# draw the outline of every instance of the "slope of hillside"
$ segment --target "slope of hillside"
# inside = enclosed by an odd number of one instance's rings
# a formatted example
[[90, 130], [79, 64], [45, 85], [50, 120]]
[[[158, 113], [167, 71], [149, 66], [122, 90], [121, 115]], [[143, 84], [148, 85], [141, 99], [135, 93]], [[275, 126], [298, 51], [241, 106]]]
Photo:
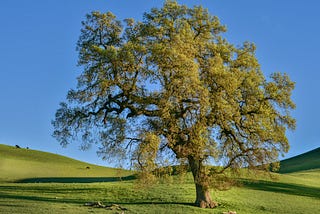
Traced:
[[294, 157], [281, 161], [280, 164], [281, 167], [279, 172], [282, 173], [289, 173], [303, 171], [303, 170], [318, 169], [320, 168], [320, 147], [318, 148], [313, 150]]
[[60, 180], [64, 182], [94, 182], [114, 179], [118, 177], [126, 176], [131, 173], [123, 170], [98, 166], [76, 160], [66, 157], [50, 153], [27, 149], [20, 149], [10, 146], [0, 144], [0, 181], [9, 181], [13, 182], [17, 181], [30, 182], [59, 182]]
[[[88, 202], [100, 201], [107, 205], [114, 203], [123, 206], [129, 210], [124, 213], [227, 213], [234, 210], [238, 213], [253, 213], [257, 214], [276, 213], [288, 213], [292, 214], [309, 213], [320, 213], [319, 201], [320, 197], [320, 184], [319, 180], [320, 168], [312, 170], [276, 175], [277, 179], [273, 180], [268, 177], [254, 176], [254, 180], [246, 179], [242, 186], [235, 187], [227, 191], [212, 191], [213, 200], [218, 201], [221, 205], [212, 211], [211, 209], [201, 209], [193, 206], [195, 189], [191, 173], [185, 175], [180, 178], [169, 179], [165, 182], [160, 182], [155, 185], [144, 188], [134, 181], [119, 182], [87, 183], [101, 181], [118, 181], [119, 172], [123, 175], [131, 172], [96, 166], [61, 156], [49, 153], [23, 149], [18, 149], [0, 144], [0, 213], [112, 213], [116, 210], [96, 209], [82, 205]], [[306, 166], [319, 166], [312, 163], [319, 158], [317, 151], [287, 160], [287, 170], [295, 164], [295, 158], [299, 158], [303, 161], [312, 161]], [[21, 180], [33, 183], [8, 183]], [[86, 169], [87, 165], [91, 169]]]

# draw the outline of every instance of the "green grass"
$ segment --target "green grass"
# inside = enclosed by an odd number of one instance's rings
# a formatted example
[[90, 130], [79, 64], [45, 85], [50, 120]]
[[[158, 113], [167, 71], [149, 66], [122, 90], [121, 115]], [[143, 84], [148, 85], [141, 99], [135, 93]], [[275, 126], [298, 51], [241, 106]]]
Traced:
[[[253, 182], [251, 181], [246, 181], [244, 186], [221, 192], [212, 192], [213, 198], [220, 203], [219, 207], [213, 210], [200, 209], [191, 205], [194, 200], [194, 187], [190, 178], [184, 183], [172, 184], [162, 183], [146, 189], [138, 188], [134, 181], [111, 182], [82, 184], [80, 183], [71, 184], [57, 183], [8, 183], [0, 184], [0, 213], [46, 213], [50, 210], [50, 213], [114, 213], [116, 212], [95, 208], [89, 208], [82, 205], [87, 202], [101, 201], [105, 204], [109, 204], [116, 203], [128, 209], [127, 213], [220, 213], [232, 210], [237, 211], [237, 213], [320, 213], [320, 184], [312, 186], [299, 183], [299, 178], [297, 183], [285, 183], [286, 175], [281, 175], [279, 181], [261, 180]], [[295, 175], [291, 174], [289, 178], [291, 182], [295, 182]]]
[[[27, 149], [18, 149], [14, 147], [0, 144], [0, 182], [15, 182], [19, 181], [26, 182], [80, 182], [97, 182], [113, 180], [120, 177], [125, 177], [133, 173], [128, 171], [112, 168], [98, 166], [76, 160], [66, 157], [50, 153]], [[87, 169], [88, 166], [91, 169]]]
[[303, 154], [284, 160], [280, 162], [280, 173], [287, 173], [301, 171], [306, 170], [315, 169], [319, 168], [320, 164], [320, 147], [318, 148]]
[[[89, 165], [95, 172], [85, 177], [83, 173], [89, 173], [84, 169], [88, 164], [52, 154], [29, 150], [18, 150], [14, 148], [0, 145], [0, 213], [81, 213], [119, 213], [121, 212], [83, 206], [87, 202], [102, 201], [105, 205], [116, 203], [129, 210], [124, 213], [222, 213], [228, 211], [235, 211], [239, 214], [280, 213], [300, 214], [309, 213], [320, 213], [320, 168], [312, 170], [276, 175], [276, 180], [258, 176], [254, 179], [243, 179], [243, 186], [233, 188], [227, 191], [220, 191], [212, 192], [213, 199], [220, 203], [219, 207], [213, 210], [196, 208], [192, 204], [195, 198], [195, 190], [190, 173], [180, 183], [177, 176], [148, 188], [142, 188], [133, 180], [117, 181], [116, 176], [119, 170]], [[29, 172], [20, 174], [8, 169], [7, 163], [23, 163], [27, 165], [34, 162], [38, 164], [30, 165], [30, 169], [20, 169]], [[34, 171], [44, 166], [49, 167], [67, 167], [68, 172], [59, 171], [55, 174]], [[43, 157], [51, 159], [43, 165], [39, 165]], [[6, 178], [3, 177], [2, 169], [6, 169]], [[21, 180], [28, 183], [14, 183]], [[131, 173], [125, 172], [127, 176]], [[104, 182], [100, 182], [102, 177]], [[25, 176], [30, 174], [32, 177]], [[57, 159], [61, 160], [52, 162]]]

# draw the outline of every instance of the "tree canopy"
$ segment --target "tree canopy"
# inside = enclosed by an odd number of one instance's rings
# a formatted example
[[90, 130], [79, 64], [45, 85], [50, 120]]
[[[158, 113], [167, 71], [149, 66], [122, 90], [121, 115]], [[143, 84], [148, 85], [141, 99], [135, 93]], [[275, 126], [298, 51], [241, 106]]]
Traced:
[[[189, 8], [170, 0], [165, 2], [162, 8], [154, 8], [143, 16], [143, 21], [137, 22], [132, 19], [120, 21], [110, 12], [105, 13], [95, 12], [88, 14], [82, 25], [81, 33], [77, 46], [79, 53], [79, 64], [84, 70], [78, 78], [78, 88], [68, 91], [67, 102], [63, 102], [57, 112], [53, 123], [55, 130], [53, 135], [63, 146], [80, 139], [84, 147], [96, 143], [100, 145], [98, 153], [104, 158], [119, 158], [134, 161], [139, 169], [150, 172], [157, 167], [158, 159], [162, 154], [188, 164], [193, 174], [197, 192], [196, 205], [203, 207], [215, 207], [208, 192], [210, 188], [210, 177], [229, 169], [263, 167], [268, 170], [271, 163], [277, 162], [279, 154], [288, 151], [289, 147], [286, 130], [295, 128], [295, 121], [289, 112], [296, 107], [290, 97], [295, 85], [286, 74], [273, 73], [270, 78], [265, 78], [255, 55], [255, 45], [246, 41], [238, 48], [222, 37], [222, 33], [226, 31], [226, 27], [220, 24], [219, 19], [200, 6]], [[206, 167], [209, 160], [219, 166], [208, 171]]]

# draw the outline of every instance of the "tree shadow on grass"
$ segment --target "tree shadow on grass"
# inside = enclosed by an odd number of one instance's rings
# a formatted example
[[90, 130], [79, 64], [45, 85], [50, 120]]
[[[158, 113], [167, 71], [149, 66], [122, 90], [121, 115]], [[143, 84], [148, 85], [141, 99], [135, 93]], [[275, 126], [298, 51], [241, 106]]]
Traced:
[[8, 199], [21, 200], [25, 200], [43, 202], [47, 202], [62, 203], [66, 203], [81, 204], [82, 202], [77, 199], [56, 198], [51, 197], [37, 196], [15, 195], [2, 193], [0, 191], [0, 198], [3, 199]]
[[[88, 202], [90, 202], [82, 199], [60, 198], [52, 197], [36, 196], [16, 195], [9, 194], [3, 193], [0, 192], [0, 198], [3, 200], [7, 199], [35, 201], [39, 202], [60, 203], [67, 203], [74, 204], [83, 205]], [[191, 206], [195, 206], [195, 204], [194, 203], [180, 202], [157, 201], [132, 201], [128, 202], [116, 201], [103, 201], [103, 204], [108, 205], [115, 204], [124, 205], [176, 205]], [[1, 203], [0, 206], [1, 208]]]
[[[8, 200], [24, 200], [37, 202], [54, 203], [58, 203], [77, 204], [80, 206], [84, 206], [85, 203], [96, 201], [88, 199], [73, 197], [79, 193], [80, 195], [85, 191], [89, 193], [102, 190], [100, 188], [87, 186], [78, 188], [69, 187], [58, 185], [44, 185], [46, 186], [40, 185], [27, 185], [17, 186], [13, 184], [9, 185], [0, 185], [0, 199], [5, 201]], [[106, 205], [117, 204], [125, 206], [128, 205], [172, 205], [191, 206], [195, 206], [194, 203], [183, 202], [175, 201], [164, 201], [160, 198], [154, 199], [137, 199], [129, 198], [125, 198], [117, 200], [107, 201], [101, 201]], [[107, 180], [107, 182], [113, 181], [113, 179]], [[73, 195], [69, 195], [71, 191]], [[52, 180], [49, 181], [52, 182]], [[0, 205], [1, 208], [1, 202]]]
[[246, 180], [242, 180], [244, 187], [251, 189], [271, 192], [288, 194], [292, 195], [303, 196], [311, 197], [319, 199], [320, 197], [320, 188], [301, 185], [296, 184], [284, 183], [268, 181], [263, 181], [259, 180], [259, 181]]
[[129, 202], [114, 201], [112, 202], [108, 201], [104, 204], [108, 205], [109, 204], [129, 205], [178, 205], [189, 206], [196, 207], [195, 203], [181, 202], [162, 201], [141, 201], [133, 202], [135, 201]]
[[67, 187], [63, 185], [53, 186], [49, 184], [44, 186], [35, 184], [37, 185], [18, 186], [10, 185], [0, 185], [0, 194], [5, 192], [10, 193], [16, 194], [18, 192], [31, 192], [29, 191], [35, 192], [41, 194], [41, 193], [58, 194], [64, 194], [72, 192], [77, 193], [86, 192], [93, 192], [101, 190], [101, 188], [95, 187], [87, 187], [89, 186], [73, 188], [71, 187]]
[[110, 182], [127, 181], [136, 179], [137, 178], [133, 175], [129, 175], [131, 176], [119, 177], [51, 177], [33, 178], [29, 178], [16, 181], [16, 183], [86, 183], [105, 182]]
[[23, 205], [11, 204], [4, 204], [0, 203], [0, 207], [14, 207], [12, 208], [21, 207], [25, 207]]

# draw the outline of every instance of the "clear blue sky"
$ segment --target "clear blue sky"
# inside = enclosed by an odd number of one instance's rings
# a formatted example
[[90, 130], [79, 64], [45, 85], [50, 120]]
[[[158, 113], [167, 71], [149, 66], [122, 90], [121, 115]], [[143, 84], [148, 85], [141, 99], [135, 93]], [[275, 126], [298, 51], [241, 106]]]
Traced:
[[[18, 0], [0, 0], [0, 144], [18, 145], [65, 155], [81, 160], [102, 165], [109, 165], [97, 157], [94, 149], [84, 152], [78, 150], [79, 144], [71, 145], [63, 149], [51, 136], [52, 130], [51, 121], [60, 102], [64, 100], [68, 90], [75, 87], [77, 77], [81, 71], [77, 66], [77, 53], [75, 49], [79, 35], [82, 21], [86, 13], [96, 10], [104, 12], [111, 11], [121, 20], [131, 17], [141, 21], [143, 12], [149, 11], [153, 7], [159, 7], [163, 4], [163, 0], [34, 0], [30, 1]], [[292, 96], [298, 108], [292, 113], [297, 120], [297, 128], [295, 132], [288, 134], [291, 145], [291, 151], [285, 157], [289, 157], [302, 153], [320, 146], [320, 62], [320, 44], [319, 40], [320, 36], [320, 0], [293, 0], [289, 1], [269, 0], [204, 0], [200, 1], [192, 0], [181, 0], [177, 2], [191, 6], [200, 4], [209, 9], [210, 13], [218, 16], [223, 24], [227, 25], [228, 31], [224, 36], [232, 43], [238, 45], [245, 41], [250, 41], [255, 43], [257, 47], [257, 56], [266, 76], [275, 71], [286, 72], [296, 83], [296, 88]]]

